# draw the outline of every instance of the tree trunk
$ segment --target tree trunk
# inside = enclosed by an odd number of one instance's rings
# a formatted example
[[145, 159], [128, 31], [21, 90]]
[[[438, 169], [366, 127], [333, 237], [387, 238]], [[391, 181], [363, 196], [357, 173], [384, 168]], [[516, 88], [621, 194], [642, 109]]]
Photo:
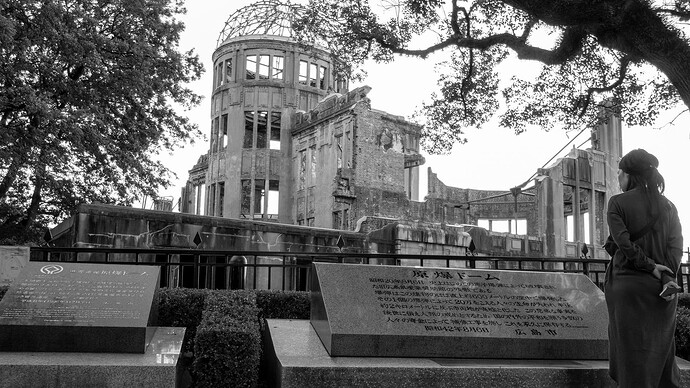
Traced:
[[0, 200], [4, 200], [6, 198], [7, 192], [14, 182], [16, 178], [17, 174], [19, 170], [19, 164], [15, 157], [10, 165], [5, 176], [0, 184]]
[[45, 164], [40, 164], [42, 165], [37, 166], [35, 173], [34, 190], [32, 195], [31, 202], [27, 210], [26, 216], [22, 222], [22, 228], [24, 233], [27, 233], [29, 229], [37, 217], [39, 208], [41, 204], [41, 192], [45, 182], [45, 174], [46, 168]]

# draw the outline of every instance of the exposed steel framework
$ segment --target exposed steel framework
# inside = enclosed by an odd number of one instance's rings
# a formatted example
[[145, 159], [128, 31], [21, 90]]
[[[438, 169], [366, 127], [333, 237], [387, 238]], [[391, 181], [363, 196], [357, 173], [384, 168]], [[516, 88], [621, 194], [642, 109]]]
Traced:
[[305, 14], [306, 7], [285, 1], [275, 0], [260, 0], [248, 6], [246, 6], [236, 11], [229, 16], [217, 40], [217, 47], [223, 44], [226, 39], [240, 36], [255, 35], [273, 35], [294, 38], [292, 26], [294, 21]]

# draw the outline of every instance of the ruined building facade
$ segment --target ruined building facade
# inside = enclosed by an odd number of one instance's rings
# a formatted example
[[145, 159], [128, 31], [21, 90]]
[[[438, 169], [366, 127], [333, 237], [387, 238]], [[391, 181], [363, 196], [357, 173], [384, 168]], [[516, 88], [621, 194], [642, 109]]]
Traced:
[[190, 180], [182, 194], [182, 212], [223, 217], [274, 220], [285, 223], [292, 223], [294, 219], [293, 181], [291, 130], [295, 112], [313, 109], [329, 91], [347, 91], [347, 82], [334, 78], [333, 65], [327, 52], [316, 49], [307, 51], [290, 39], [279, 36], [242, 36], [226, 39], [213, 54], [213, 92], [211, 98], [210, 148], [190, 172]]
[[256, 35], [227, 38], [213, 54], [214, 69], [209, 150], [190, 171], [190, 178], [182, 193], [181, 212], [210, 216], [251, 219], [336, 229], [353, 230], [358, 219], [375, 214], [396, 217], [406, 201], [418, 199], [419, 183], [418, 166], [424, 162], [419, 153], [420, 126], [393, 115], [370, 109], [366, 86], [348, 93], [347, 82], [336, 77], [332, 60], [326, 52], [315, 48], [308, 51], [287, 37]]
[[[531, 256], [578, 257], [585, 248], [590, 257], [605, 258], [601, 247], [607, 234], [605, 212], [608, 199], [618, 191], [616, 180], [617, 162], [621, 155], [620, 120], [609, 111], [599, 127], [592, 129], [592, 147], [586, 150], [572, 149], [568, 156], [537, 172], [530, 188], [517, 187], [505, 192], [451, 187], [446, 185], [428, 168], [428, 194], [421, 202], [419, 197], [419, 169], [425, 162], [419, 151], [421, 126], [394, 115], [374, 109], [368, 97], [369, 86], [349, 91], [347, 79], [338, 78], [336, 60], [326, 50], [300, 45], [287, 33], [245, 34], [237, 30], [222, 36], [214, 53], [209, 150], [190, 171], [189, 181], [182, 190], [180, 210], [189, 214], [368, 233], [389, 233], [400, 253], [457, 253], [460, 242], [470, 234], [479, 253]], [[402, 243], [408, 241], [435, 241], [434, 249]], [[496, 232], [498, 224], [508, 227]]]

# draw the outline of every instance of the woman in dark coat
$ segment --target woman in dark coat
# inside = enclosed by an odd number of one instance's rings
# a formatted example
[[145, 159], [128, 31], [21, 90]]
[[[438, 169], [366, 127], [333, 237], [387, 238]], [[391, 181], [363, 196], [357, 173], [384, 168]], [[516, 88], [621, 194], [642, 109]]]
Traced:
[[[623, 193], [611, 197], [608, 206], [607, 218], [611, 236], [618, 247], [606, 272], [605, 294], [609, 316], [609, 374], [621, 387], [650, 388], [681, 387], [680, 373], [675, 360], [675, 333], [677, 298], [675, 294], [665, 297], [659, 296], [664, 286], [678, 289], [674, 279], [682, 257], [682, 238], [680, 222], [675, 206], [663, 196], [664, 181], [657, 169], [658, 159], [641, 148], [624, 155], [619, 164], [619, 182]], [[645, 234], [631, 242], [631, 236], [641, 234]]]

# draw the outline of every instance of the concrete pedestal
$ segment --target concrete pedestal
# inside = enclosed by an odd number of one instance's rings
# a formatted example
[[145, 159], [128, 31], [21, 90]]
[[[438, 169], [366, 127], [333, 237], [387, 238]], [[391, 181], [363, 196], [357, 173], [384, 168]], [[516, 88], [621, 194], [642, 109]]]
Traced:
[[34, 388], [38, 387], [67, 388], [79, 387], [84, 388], [118, 388], [122, 387], [177, 388], [180, 375], [178, 361], [185, 332], [185, 328], [171, 327], [158, 327], [144, 354], [119, 353], [11, 352], [0, 352], [0, 388]]
[[[273, 386], [282, 388], [375, 387], [385, 388], [432, 387], [518, 387], [522, 388], [545, 387], [571, 387], [575, 388], [616, 387], [608, 375], [608, 360], [533, 360], [517, 359], [507, 360], [485, 359], [353, 357], [330, 357], [308, 320], [267, 320], [266, 356]], [[684, 385], [690, 385], [690, 363], [678, 358]]]

